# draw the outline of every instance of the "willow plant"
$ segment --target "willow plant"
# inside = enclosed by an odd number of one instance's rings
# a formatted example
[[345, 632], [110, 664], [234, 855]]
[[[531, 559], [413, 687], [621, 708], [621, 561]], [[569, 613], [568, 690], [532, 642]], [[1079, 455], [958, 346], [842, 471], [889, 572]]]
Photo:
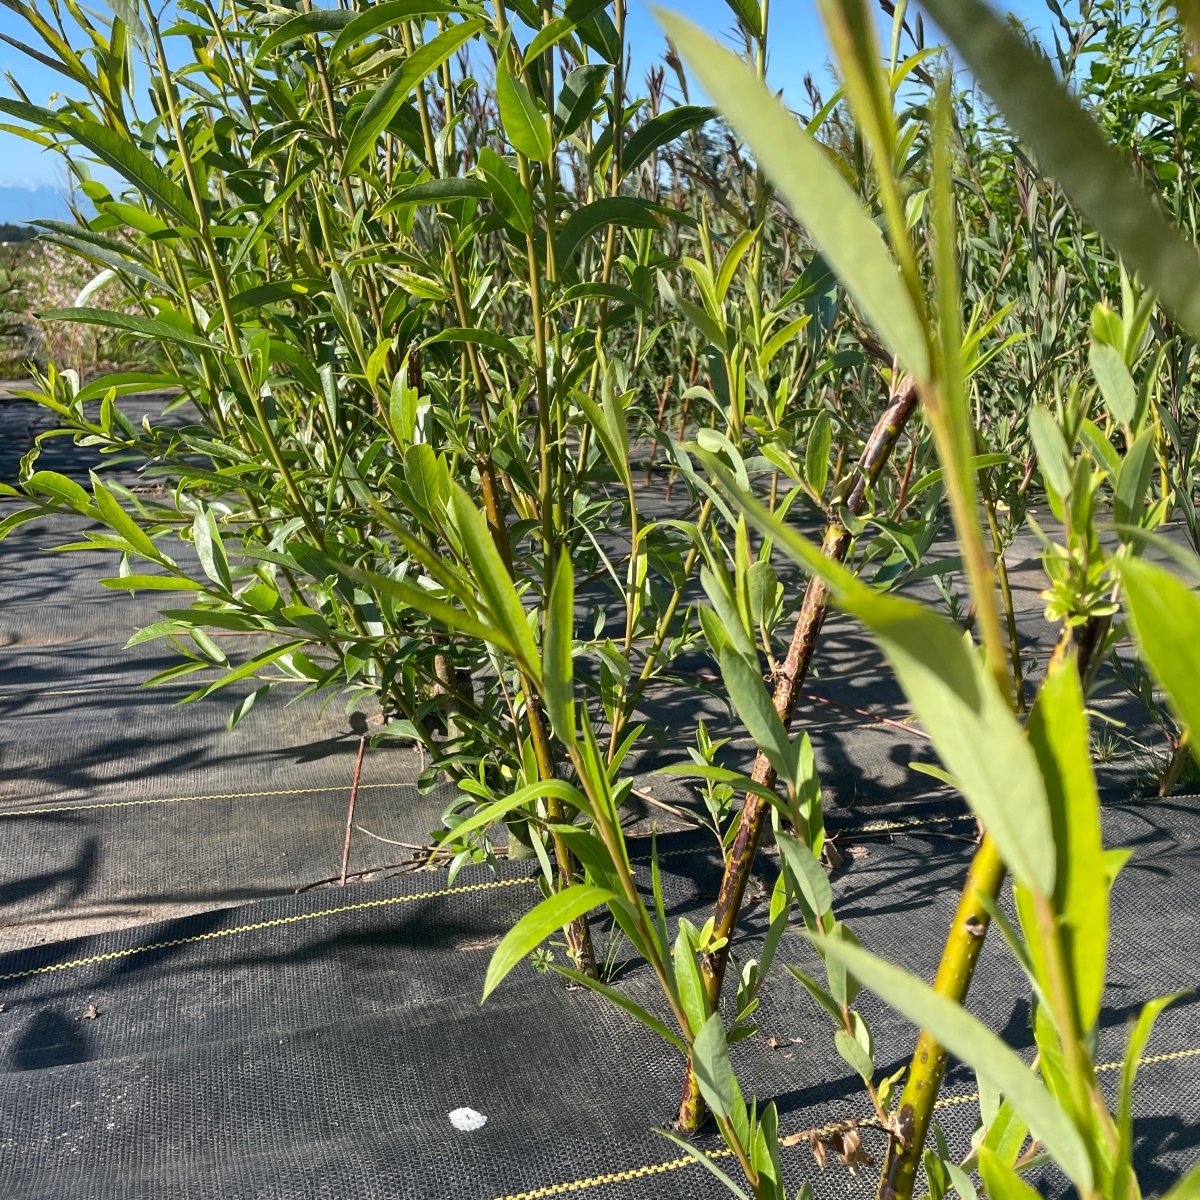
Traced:
[[[440, 843], [460, 862], [490, 856], [498, 821], [540, 861], [548, 893], [495, 951], [484, 994], [545, 939], [566, 929], [569, 978], [618, 1002], [677, 1050], [687, 1079], [682, 1127], [710, 1112], [755, 1198], [786, 1195], [777, 1112], [741, 1094], [727, 1044], [751, 1032], [759, 994], [797, 911], [824, 962], [824, 977], [792, 969], [833, 1024], [833, 1050], [860, 1075], [889, 1144], [881, 1194], [908, 1197], [923, 1153], [932, 1190], [977, 1167], [992, 1194], [1025, 1196], [1026, 1139], [1000, 1135], [1021, 1123], [1086, 1196], [1134, 1197], [1127, 1094], [1155, 1004], [1134, 1031], [1117, 1114], [1104, 1107], [1090, 1054], [1107, 938], [1107, 884], [1118, 863], [1102, 853], [1083, 698], [1128, 608], [1144, 655], [1189, 730], [1198, 718], [1191, 658], [1164, 629], [1195, 629], [1195, 599], [1183, 584], [1137, 558], [1153, 527], [1192, 496], [1170, 459], [1194, 418], [1176, 400], [1192, 370], [1179, 330], [1197, 329], [1197, 261], [1035, 52], [975, 1], [928, 5], [1034, 156], [1010, 172], [1008, 128], [951, 85], [918, 31], [902, 59], [906, 8], [898, 5], [886, 58], [863, 0], [821, 4], [842, 85], [801, 127], [766, 86], [770, 9], [766, 0], [730, 0], [746, 59], [722, 50], [680, 18], [663, 17], [675, 46], [641, 98], [630, 85], [623, 0], [413, 0], [305, 11], [180, 0], [167, 28], [146, 7], [115, 6], [111, 19], [13, 0], [36, 46], [81, 96], [44, 109], [20, 94], [0, 106], [37, 143], [62, 151], [96, 214], [44, 234], [123, 291], [129, 312], [78, 302], [42, 319], [116, 331], [157, 355], [157, 368], [87, 380], [51, 364], [30, 393], [70, 435], [170, 485], [158, 493], [41, 471], [33, 449], [0, 534], [51, 511], [93, 522], [70, 547], [111, 550], [121, 563], [105, 587], [161, 591], [177, 602], [133, 641], [167, 640], [181, 656], [158, 680], [203, 679], [190, 699], [254, 679], [235, 721], [272, 687], [378, 700], [388, 731], [418, 741], [432, 758], [420, 785], [448, 775], [460, 788]], [[864, 951], [836, 912], [821, 859], [825, 825], [811, 744], [787, 726], [828, 605], [857, 617], [878, 640], [956, 785], [985, 828], [932, 989]], [[703, 728], [689, 773], [728, 791], [708, 794], [727, 869], [712, 921], [669, 929], [656, 863], [647, 899], [636, 881], [621, 822], [637, 752], [653, 744], [641, 708], [685, 650], [706, 647], [760, 756], [750, 777], [729, 769]], [[1015, 883], [1021, 931], [1004, 928], [1032, 982], [1040, 1079], [961, 1008], [1006, 872]], [[1061, 536], [1045, 528], [1048, 610], [1065, 632], [1028, 716], [1004, 560], [1039, 467]], [[923, 1147], [948, 1051], [1005, 1097], [965, 1163]], [[978, 647], [948, 618], [888, 593], [918, 573], [947, 509], [953, 524]], [[665, 1017], [594, 976], [587, 916], [603, 906], [661, 984]], [[748, 871], [769, 822], [782, 861], [765, 942], [722, 989]], [[927, 1027], [904, 1078], [879, 1076], [872, 1033], [854, 1001], [864, 984]], [[648, 518], [631, 461], [643, 434], [658, 446], [681, 515]], [[178, 388], [174, 420], [135, 425], [122, 397], [148, 387]], [[257, 635], [251, 655], [233, 662], [210, 635], [215, 628]], [[859, 1164], [853, 1130], [829, 1128], [820, 1144]], [[1090, 44], [1086, 17], [1060, 52], [1073, 71]], [[729, 124], [689, 100], [687, 63]], [[776, 567], [783, 554], [810, 576], [794, 597]], [[795, 532], [798, 512], [825, 525], [820, 547]], [[1053, 257], [1068, 249], [1084, 280], [1072, 289]], [[139, 71], [150, 80], [148, 113], [133, 102]], [[104, 162], [120, 185], [90, 179], [88, 160]], [[988, 768], [998, 756], [1013, 765], [1002, 791]], [[580, 634], [576, 599], [599, 615]], [[1111, 510], [1118, 548], [1098, 537]], [[685, 103], [666, 104], [668, 68]], [[1096, 304], [1124, 280], [1120, 305]], [[171, 543], [194, 546], [197, 572]]]
[[[1185, 720], [1200, 716], [1182, 645], [1200, 617], [1200, 604], [1186, 585], [1136, 556], [1166, 506], [1148, 500], [1154, 432], [1148, 388], [1139, 395], [1129, 368], [1139, 349], [1146, 306], [1135, 302], [1121, 320], [1099, 309], [1092, 321], [1090, 359], [1108, 430], [1073, 408], [1068, 435], [1044, 408], [1030, 417], [1054, 511], [1065, 521], [1068, 544], [1050, 550], [1049, 612], [1064, 619], [1063, 635], [1025, 727], [1021, 726], [976, 484], [976, 445], [963, 380], [963, 334], [954, 220], [950, 102], [945, 87], [938, 93], [932, 137], [931, 224], [932, 296], [926, 295], [892, 170], [894, 131], [878, 86], [872, 24], [864, 5], [830, 3], [823, 9], [851, 104], [882, 175], [888, 246], [823, 153], [742, 63], [680, 18], [663, 18], [677, 46], [780, 188], [915, 387], [933, 434], [982, 639], [978, 652], [954, 626], [914, 602], [887, 597], [865, 585], [770, 511], [719, 447], [695, 449], [712, 479], [758, 528], [819, 578], [837, 603], [874, 633], [954, 782], [985, 827], [932, 988], [838, 934], [811, 816], [797, 801], [805, 794], [803, 738], [791, 739], [761, 686], [757, 667], [730, 644], [721, 665], [742, 717], [786, 786], [787, 803], [762, 790], [794, 823], [781, 842], [782, 874], [765, 959], [777, 948], [776, 921], [795, 897], [824, 961], [872, 989], [925, 1028], [895, 1109], [886, 1110], [874, 1085], [870, 1033], [840, 996], [807, 979], [806, 985], [839, 1024], [839, 1051], [860, 1062], [890, 1140], [879, 1195], [910, 1196], [948, 1051], [967, 1061], [1008, 1106], [1001, 1133], [987, 1127], [964, 1165], [926, 1157], [932, 1187], [974, 1192], [966, 1168], [977, 1168], [990, 1195], [1035, 1195], [1019, 1172], [1037, 1158], [1023, 1151], [1028, 1133], [1086, 1197], [1139, 1196], [1132, 1164], [1131, 1092], [1140, 1050], [1167, 998], [1148, 1003], [1130, 1037], [1118, 1112], [1113, 1116], [1099, 1087], [1091, 1047], [1105, 978], [1109, 886], [1124, 856], [1102, 850], [1098, 795], [1089, 758], [1084, 689], [1104, 634], [1075, 635], [1112, 617], [1113, 605], [1093, 601], [1098, 573], [1125, 584], [1139, 644]], [[1158, 215], [1096, 131], [1027, 48], [979, 5], [968, 13], [938, 15], [1042, 152], [1066, 154], [1067, 136], [1076, 158], [1052, 159], [1085, 210], [1103, 185], [1129, 207], [1122, 218], [1094, 217], [1182, 318], [1190, 321], [1200, 258]], [[703, 989], [695, 956], [716, 933], [681, 927], [670, 977], [662, 915], [656, 946], [648, 923], [636, 931], [670, 1001], [685, 1045], [696, 1084], [757, 1197], [784, 1196], [776, 1113], [746, 1103], [730, 1070], [725, 1023]], [[984, 936], [995, 917], [1032, 985], [1040, 1071], [1031, 1068], [962, 1007]], [[1120, 543], [1112, 556], [1099, 552], [1095, 499], [1109, 480]], [[1012, 874], [1021, 929], [1010, 928], [996, 901], [1006, 871]], [[541, 936], [537, 909], [509, 937], [516, 943]], [[512, 966], [512, 945], [502, 945], [492, 964], [497, 976]], [[1070, 451], [1083, 420], [1091, 421], [1083, 455]], [[740, 1195], [748, 1194], [696, 1150], [696, 1157]], [[1008, 764], [1003, 786], [988, 766], [997, 753]], [[1191, 1195], [1195, 1171], [1171, 1195]], [[1023, 1136], [1008, 1137], [1015, 1116]]]

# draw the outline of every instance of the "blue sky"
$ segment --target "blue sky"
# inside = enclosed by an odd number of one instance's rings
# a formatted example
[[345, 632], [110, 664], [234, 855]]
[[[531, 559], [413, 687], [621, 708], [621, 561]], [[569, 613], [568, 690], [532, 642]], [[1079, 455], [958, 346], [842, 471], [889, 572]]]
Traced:
[[[826, 52], [813, 0], [774, 0], [771, 31], [771, 75], [777, 86], [797, 94], [805, 72], [813, 72], [822, 84]], [[60, 192], [66, 182], [57, 158], [17, 136], [0, 130], [0, 189], [50, 188]], [[0, 68], [13, 74], [35, 103], [45, 104], [64, 79], [5, 44], [0, 44]], [[662, 33], [650, 11], [648, 0], [630, 0], [628, 34], [637, 73], [659, 57], [664, 43]], [[665, 0], [666, 4], [717, 34], [732, 29], [733, 19], [725, 0]], [[1045, 0], [1010, 0], [1005, 6], [1040, 25], [1046, 21]], [[22, 19], [10, 10], [0, 6], [0, 33], [23, 41], [27, 36]], [[20, 197], [6, 197], [0, 191], [0, 220], [26, 218]]]

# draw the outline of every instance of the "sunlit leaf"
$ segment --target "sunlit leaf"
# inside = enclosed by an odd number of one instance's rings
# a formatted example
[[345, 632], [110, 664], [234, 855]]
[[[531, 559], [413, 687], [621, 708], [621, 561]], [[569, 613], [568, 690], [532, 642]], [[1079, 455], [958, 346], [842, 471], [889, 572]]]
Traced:
[[563, 889], [549, 896], [521, 918], [504, 937], [490, 960], [485, 979], [482, 997], [484, 1001], [516, 966], [547, 938], [593, 909], [617, 899], [615, 893], [592, 885], [580, 884]]

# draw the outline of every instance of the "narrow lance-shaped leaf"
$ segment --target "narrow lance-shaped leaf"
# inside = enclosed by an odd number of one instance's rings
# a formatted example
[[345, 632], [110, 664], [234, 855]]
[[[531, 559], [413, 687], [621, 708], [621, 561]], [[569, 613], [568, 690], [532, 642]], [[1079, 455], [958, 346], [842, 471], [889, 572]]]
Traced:
[[978, 1168], [986, 1189], [987, 1196], [993, 1200], [1039, 1200], [1040, 1194], [1017, 1174], [1015, 1170], [1002, 1160], [988, 1146], [980, 1146], [977, 1152]]
[[481, 595], [493, 620], [504, 633], [522, 669], [537, 675], [538, 655], [525, 611], [516, 593], [513, 583], [495, 546], [485, 521], [461, 486], [453, 483], [450, 501], [451, 512]]
[[846, 941], [813, 939], [827, 955], [837, 959], [881, 999], [933, 1035], [942, 1046], [973, 1068], [980, 1076], [1004, 1093], [1066, 1174], [1084, 1193], [1090, 1190], [1093, 1174], [1087, 1148], [1070, 1118], [1029, 1067], [999, 1037], [957, 1003], [937, 993], [909, 973]]
[[709, 1017], [696, 1035], [692, 1047], [692, 1062], [697, 1082], [705, 1101], [716, 1118], [729, 1119], [742, 1100], [729, 1058], [727, 1039], [720, 1015], [714, 1013]]
[[43, 309], [36, 314], [39, 320], [101, 325], [144, 338], [214, 351], [222, 349], [193, 332], [165, 320], [143, 317], [139, 315], [104, 309], [79, 307], [63, 309]]
[[[1076, 1003], [1080, 1034], [1086, 1035], [1098, 1019], [1104, 986], [1109, 928], [1108, 884], [1104, 873], [1099, 799], [1090, 758], [1085, 700], [1074, 660], [1064, 657], [1050, 666], [1028, 724], [1029, 738], [1042, 773], [1050, 806], [1056, 862], [1054, 909], [1059, 914]], [[1035, 931], [1026, 929], [1035, 964], [1041, 963]]]
[[342, 175], [349, 175], [372, 150], [379, 136], [418, 83], [438, 68], [484, 26], [480, 19], [471, 19], [453, 25], [416, 49], [388, 78], [374, 94], [363, 110], [344, 151], [342, 167]]
[[350, 14], [350, 19], [344, 23], [329, 53], [329, 63], [333, 63], [347, 50], [379, 32], [417, 17], [428, 17], [475, 11], [478, 6], [458, 0], [387, 0], [387, 2], [371, 5], [363, 11]]
[[715, 109], [706, 106], [682, 105], [662, 113], [648, 120], [631, 135], [624, 148], [621, 165], [623, 173], [627, 175], [648, 159], [656, 150], [705, 123], [715, 115]]
[[556, 568], [547, 610], [543, 644], [543, 699], [554, 732], [566, 745], [573, 746], [576, 741], [576, 730], [573, 665], [574, 623], [574, 583], [573, 570], [569, 556], [562, 553]]
[[776, 837], [783, 862], [815, 916], [826, 923], [826, 928], [832, 927], [832, 892], [827, 875], [811, 848], [792, 835], [780, 831]]
[[1140, 559], [1126, 559], [1119, 566], [1127, 610], [1132, 618], [1134, 635], [1144, 659], [1165, 690], [1174, 710], [1190, 733], [1194, 754], [1200, 746], [1200, 596], [1167, 570]]
[[[1137, 391], [1126, 362], [1118, 350], [1104, 342], [1093, 340], [1090, 345], [1089, 364], [1099, 386], [1102, 398], [1115, 419], [1123, 425], [1128, 425], [1133, 421], [1137, 404]], [[1200, 275], [1196, 281], [1200, 285]]]
[[94, 498], [103, 520], [141, 556], [159, 562], [164, 561], [164, 556], [153, 541], [128, 513], [109, 489], [91, 472]]
[[513, 969], [545, 939], [591, 910], [617, 898], [614, 892], [591, 885], [581, 884], [566, 888], [546, 898], [516, 923], [497, 947], [488, 966], [482, 997], [484, 1001]]
[[795, 118], [746, 63], [716, 43], [700, 29], [679, 16], [656, 9], [665, 30], [734, 129], [744, 138], [797, 217], [806, 227], [864, 315], [909, 373], [921, 383], [929, 379], [929, 350], [923, 322], [880, 233], [845, 180], [827, 157], [828, 151], [797, 125]]
[[761, 676], [731, 644], [721, 648], [719, 660], [722, 677], [734, 708], [759, 749], [765, 754], [778, 775], [789, 781], [794, 774], [793, 757], [786, 731], [766, 689]]
[[354, 12], [324, 9], [314, 9], [288, 19], [266, 37], [257, 50], [257, 56], [261, 58], [278, 48], [303, 37], [322, 33], [339, 31], [353, 19]]
[[1046, 484], [1061, 496], [1068, 496], [1071, 490], [1071, 458], [1063, 436], [1052, 414], [1042, 405], [1034, 404], [1029, 413], [1029, 429]]
[[216, 521], [211, 511], [206, 510], [197, 513], [193, 525], [193, 538], [202, 567], [209, 578], [228, 591], [231, 587], [231, 577], [227, 558]]
[[623, 228], [660, 229], [664, 220], [654, 204], [636, 197], [615, 196], [600, 199], [575, 209], [563, 225], [556, 242], [556, 256], [561, 268], [569, 265], [580, 245], [588, 235], [606, 226], [615, 224]]
[[523, 80], [513, 73], [504, 59], [497, 64], [496, 79], [496, 97], [504, 132], [513, 148], [531, 160], [543, 162], [549, 159], [552, 149], [551, 137], [546, 118], [539, 109]]
[[190, 197], [174, 180], [132, 141], [108, 127], [90, 119], [63, 115], [58, 118], [60, 125], [78, 142], [93, 153], [145, 196], [152, 197], [194, 229], [199, 226], [200, 218]]

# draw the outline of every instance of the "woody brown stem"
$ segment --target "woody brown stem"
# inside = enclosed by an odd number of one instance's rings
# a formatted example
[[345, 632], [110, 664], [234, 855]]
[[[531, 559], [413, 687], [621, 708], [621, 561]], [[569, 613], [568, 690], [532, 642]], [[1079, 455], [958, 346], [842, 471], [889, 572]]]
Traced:
[[[705, 956], [701, 965], [710, 1010], [717, 1010], [733, 934], [757, 852], [767, 823], [769, 803], [760, 796], [750, 792], [744, 798], [733, 843], [730, 848], [714, 912], [713, 939], [721, 948]], [[824, 583], [814, 576], [808, 582], [786, 659], [776, 681], [773, 704], [786, 729], [789, 725], [828, 609], [829, 593]], [[879, 419], [860, 458], [853, 484], [843, 506], [853, 516], [864, 511], [868, 490], [881, 473], [917, 403], [917, 391], [911, 380], [904, 381]], [[690, 1064], [676, 1124], [681, 1131], [695, 1132], [703, 1119], [703, 1106]], [[852, 536], [840, 518], [831, 514], [823, 535], [822, 553], [833, 562], [844, 562]], [[762, 752], [756, 756], [751, 779], [768, 789], [775, 785], [776, 772]]]

